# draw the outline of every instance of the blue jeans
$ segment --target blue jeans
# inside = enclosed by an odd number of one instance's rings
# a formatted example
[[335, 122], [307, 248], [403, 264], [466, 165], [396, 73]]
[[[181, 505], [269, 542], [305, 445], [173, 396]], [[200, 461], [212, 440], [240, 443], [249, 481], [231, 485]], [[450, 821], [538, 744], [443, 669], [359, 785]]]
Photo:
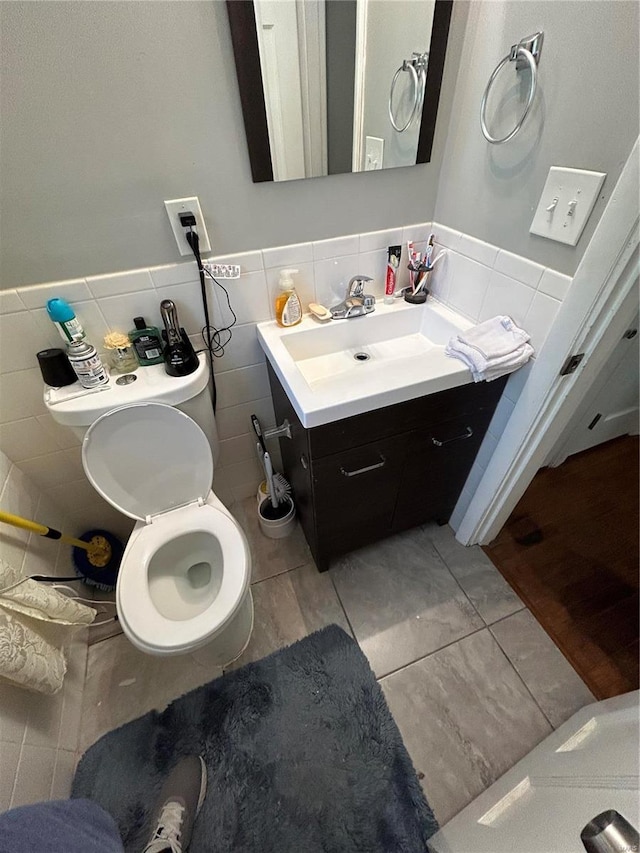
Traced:
[[85, 799], [74, 799], [48, 802], [19, 807], [0, 814], [0, 853], [125, 853], [115, 820], [95, 802]]

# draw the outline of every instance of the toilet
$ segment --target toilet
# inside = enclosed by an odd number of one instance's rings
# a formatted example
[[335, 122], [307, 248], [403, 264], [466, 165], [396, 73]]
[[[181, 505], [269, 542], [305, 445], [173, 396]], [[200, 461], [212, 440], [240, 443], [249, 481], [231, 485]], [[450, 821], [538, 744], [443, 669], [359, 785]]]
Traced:
[[136, 522], [125, 549], [117, 581], [116, 598], [118, 614], [125, 636], [141, 651], [155, 655], [186, 655], [206, 648], [207, 664], [225, 666], [239, 656], [247, 645], [253, 628], [253, 605], [250, 589], [251, 559], [247, 540], [239, 525], [211, 489], [214, 465], [210, 443], [200, 426], [182, 410], [159, 402], [138, 402], [111, 409], [92, 422], [82, 440], [82, 463], [90, 483], [110, 504]]

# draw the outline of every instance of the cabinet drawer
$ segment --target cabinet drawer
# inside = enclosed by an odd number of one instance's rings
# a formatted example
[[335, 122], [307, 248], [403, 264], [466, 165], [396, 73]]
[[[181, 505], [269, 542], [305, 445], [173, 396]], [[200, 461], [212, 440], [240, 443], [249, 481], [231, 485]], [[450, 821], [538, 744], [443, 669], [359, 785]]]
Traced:
[[458, 416], [469, 415], [483, 408], [494, 409], [502, 393], [507, 376], [490, 383], [470, 383], [444, 391], [350, 417], [308, 430], [311, 456], [319, 458], [361, 445], [363, 435], [370, 441], [376, 441], [410, 432], [417, 429], [429, 428]]
[[390, 439], [382, 442], [375, 442], [312, 462], [312, 475], [317, 529], [322, 532], [322, 548], [330, 553], [341, 553], [390, 533], [405, 452], [402, 442]]

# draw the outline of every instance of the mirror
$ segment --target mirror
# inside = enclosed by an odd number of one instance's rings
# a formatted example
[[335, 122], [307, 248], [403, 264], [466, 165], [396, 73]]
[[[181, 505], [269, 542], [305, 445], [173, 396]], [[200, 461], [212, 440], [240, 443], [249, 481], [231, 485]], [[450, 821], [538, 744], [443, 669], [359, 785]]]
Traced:
[[430, 161], [452, 8], [452, 0], [226, 0], [252, 172], [254, 182], [288, 180], [425, 163]]

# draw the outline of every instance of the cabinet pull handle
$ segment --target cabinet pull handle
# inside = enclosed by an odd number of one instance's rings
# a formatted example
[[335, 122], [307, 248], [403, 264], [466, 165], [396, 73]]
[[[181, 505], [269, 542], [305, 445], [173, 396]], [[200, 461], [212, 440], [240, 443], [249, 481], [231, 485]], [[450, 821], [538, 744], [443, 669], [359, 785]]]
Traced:
[[432, 439], [433, 444], [439, 447], [443, 446], [456, 441], [468, 439], [473, 436], [473, 431], [471, 427], [467, 426], [465, 433], [442, 441], [439, 440], [434, 437]]
[[307, 458], [305, 454], [301, 454], [300, 461], [302, 466], [304, 470], [308, 470], [308, 462]]
[[347, 477], [352, 477], [358, 475], [383, 467], [386, 463], [386, 459], [383, 454], [379, 454], [381, 460], [377, 463], [352, 471], [347, 471], [344, 467], [340, 466], [340, 470], [343, 475]]

